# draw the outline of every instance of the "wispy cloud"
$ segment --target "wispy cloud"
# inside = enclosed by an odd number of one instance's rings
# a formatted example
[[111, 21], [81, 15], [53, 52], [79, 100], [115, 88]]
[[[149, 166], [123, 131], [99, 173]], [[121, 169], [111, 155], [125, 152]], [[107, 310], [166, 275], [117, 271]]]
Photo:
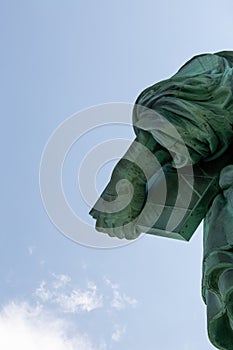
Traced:
[[[38, 350], [42, 349], [57, 350], [106, 350], [116, 343], [120, 342], [126, 332], [126, 325], [121, 325], [121, 316], [119, 312], [129, 306], [134, 306], [139, 302], [134, 298], [130, 297], [120, 290], [119, 285], [111, 282], [109, 278], [104, 278], [105, 285], [108, 287], [101, 294], [95, 282], [89, 281], [84, 288], [77, 287], [68, 275], [64, 274], [56, 274], [52, 273], [49, 281], [42, 281], [35, 291], [33, 300], [35, 307], [27, 301], [21, 303], [9, 302], [0, 312], [0, 349], [14, 350], [19, 348], [25, 350]], [[85, 334], [77, 333], [76, 326], [73, 322], [73, 315], [85, 312], [87, 313], [102, 307], [100, 317], [104, 317], [106, 321], [111, 323], [113, 327], [105, 338], [100, 338], [94, 346]], [[104, 341], [106, 337], [111, 342], [108, 344]]]
[[111, 287], [113, 289], [119, 289], [119, 285], [115, 283], [115, 285], [108, 277], [104, 276], [103, 279], [106, 285]]
[[46, 302], [52, 299], [53, 295], [53, 293], [48, 289], [47, 288], [45, 280], [44, 282], [43, 280], [40, 284], [40, 285], [36, 290], [35, 294], [44, 302]]
[[52, 314], [48, 314], [41, 306], [32, 307], [26, 302], [17, 304], [12, 302], [3, 308], [0, 314], [0, 348], [7, 350], [23, 349], [26, 350], [78, 350], [95, 350], [88, 337], [85, 335], [75, 333], [75, 336], [70, 336], [69, 324], [63, 319], [55, 318]]
[[62, 294], [58, 295], [54, 301], [58, 304], [60, 305], [64, 312], [76, 313], [80, 311], [80, 310], [89, 312], [98, 308], [102, 307], [102, 297], [97, 295], [96, 289], [90, 289], [89, 287], [89, 289], [85, 291], [81, 291], [77, 289], [72, 290], [70, 294]]
[[111, 280], [106, 277], [104, 277], [104, 281], [106, 285], [111, 287], [113, 295], [112, 301], [111, 302], [111, 306], [116, 309], [118, 310], [122, 310], [126, 308], [128, 306], [136, 306], [138, 303], [137, 299], [130, 297], [124, 293], [120, 292], [119, 287], [119, 285], [117, 284], [112, 283]]
[[62, 287], [65, 287], [71, 280], [70, 276], [63, 274], [58, 274], [52, 273], [53, 278], [54, 276], [55, 281], [53, 283], [53, 287], [56, 289], [58, 289]]
[[35, 246], [30, 246], [29, 245], [28, 250], [29, 255], [33, 255], [33, 254], [35, 250]]
[[86, 289], [82, 290], [78, 288], [72, 288], [69, 282], [71, 281], [70, 277], [66, 275], [56, 275], [52, 274], [55, 280], [48, 286], [45, 281], [41, 282], [35, 293], [37, 297], [39, 297], [41, 301], [50, 303], [58, 305], [63, 312], [68, 313], [77, 313], [81, 311], [89, 312], [103, 306], [103, 296], [98, 292], [97, 287], [93, 282], [89, 282]]
[[116, 342], [120, 342], [121, 341], [123, 336], [126, 331], [126, 326], [115, 325], [115, 329], [113, 333], [111, 339], [112, 337], [112, 340]]
[[122, 294], [117, 290], [113, 290], [113, 298], [111, 304], [112, 307], [118, 310], [121, 310], [127, 308], [125, 307], [129, 305], [132, 306], [136, 306], [138, 302], [137, 300], [128, 296], [124, 294]]

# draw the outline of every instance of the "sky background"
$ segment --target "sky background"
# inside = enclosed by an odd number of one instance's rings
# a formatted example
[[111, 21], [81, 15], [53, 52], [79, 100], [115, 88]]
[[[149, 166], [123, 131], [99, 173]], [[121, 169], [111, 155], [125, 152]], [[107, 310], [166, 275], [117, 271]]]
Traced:
[[[140, 92], [146, 87], [175, 73], [184, 62], [196, 54], [232, 49], [233, 19], [233, 4], [231, 0], [181, 1], [145, 1], [35, 0], [8, 1], [0, 0], [1, 84], [1, 105], [2, 133], [0, 138], [2, 167], [1, 212], [0, 297], [0, 348], [8, 350], [18, 349], [31, 350], [46, 349], [55, 350], [105, 350], [112, 349], [207, 350], [214, 349], [207, 338], [205, 306], [201, 298], [202, 231], [200, 226], [189, 243], [182, 242], [148, 235], [123, 248], [103, 250], [84, 247], [66, 238], [52, 224], [44, 209], [41, 199], [39, 185], [39, 168], [42, 152], [49, 137], [56, 127], [72, 114], [97, 104], [116, 102], [133, 103]], [[115, 137], [125, 136], [125, 131], [117, 128]], [[126, 134], [133, 138], [132, 131], [127, 130]], [[75, 185], [75, 180], [71, 177], [70, 182]]]

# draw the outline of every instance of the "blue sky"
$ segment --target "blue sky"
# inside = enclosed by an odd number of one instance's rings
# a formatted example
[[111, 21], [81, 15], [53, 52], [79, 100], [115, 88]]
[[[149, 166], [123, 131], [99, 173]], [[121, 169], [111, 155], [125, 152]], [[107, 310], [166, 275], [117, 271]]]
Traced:
[[[13, 1], [0, 1], [1, 73], [1, 98], [2, 134], [1, 139], [2, 179], [1, 202], [2, 239], [0, 271], [1, 276], [0, 285], [1, 306], [0, 317], [0, 347], [9, 350], [15, 349], [98, 350], [113, 349], [206, 350], [214, 349], [207, 339], [205, 307], [201, 299], [200, 287], [202, 250], [202, 233], [200, 227], [189, 243], [145, 235], [134, 243], [122, 248], [104, 250], [89, 248], [75, 243], [63, 236], [50, 221], [43, 207], [39, 186], [39, 168], [42, 152], [47, 141], [57, 126], [72, 114], [97, 104], [116, 102], [133, 103], [140, 92], [150, 84], [170, 76], [188, 59], [196, 54], [231, 49], [233, 28], [232, 15], [233, 6], [231, 1], [197, 1], [190, 3], [186, 1], [121, 1], [30, 0]], [[116, 137], [134, 137], [130, 129], [116, 128]], [[70, 183], [75, 185], [72, 169]], [[66, 170], [66, 184], [70, 171]], [[67, 191], [73, 191], [67, 184]], [[70, 160], [75, 159], [74, 152]]]

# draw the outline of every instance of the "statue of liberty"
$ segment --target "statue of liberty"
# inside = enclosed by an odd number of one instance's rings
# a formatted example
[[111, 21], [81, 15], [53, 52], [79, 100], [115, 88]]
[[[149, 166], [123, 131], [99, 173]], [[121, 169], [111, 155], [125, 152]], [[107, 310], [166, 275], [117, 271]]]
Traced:
[[[233, 350], [233, 153], [231, 149], [233, 145], [233, 51], [223, 51], [213, 54], [203, 54], [194, 57], [182, 66], [175, 75], [144, 90], [137, 99], [133, 111], [133, 125], [136, 138], [126, 153], [115, 166], [109, 183], [90, 213], [96, 220], [96, 229], [120, 238], [134, 239], [142, 232], [178, 237], [182, 236], [188, 240], [200, 222], [204, 217], [204, 245], [202, 291], [203, 299], [207, 306], [208, 335], [213, 345], [222, 350]], [[178, 171], [187, 187], [178, 197], [187, 197], [188, 188], [192, 189], [192, 197], [186, 209], [186, 213], [174, 230], [165, 229], [164, 223], [169, 221], [172, 209], [176, 206], [177, 185]], [[162, 169], [168, 182], [167, 191], [170, 202], [166, 199], [160, 218], [153, 220], [157, 215], [158, 204], [146, 207], [151, 188], [156, 184], [153, 196], [160, 200], [161, 194], [160, 174]], [[188, 177], [191, 169], [194, 173], [194, 183], [188, 186]], [[151, 160], [151, 153], [157, 161]], [[109, 203], [111, 210], [107, 209]], [[178, 209], [176, 216], [180, 215]]]

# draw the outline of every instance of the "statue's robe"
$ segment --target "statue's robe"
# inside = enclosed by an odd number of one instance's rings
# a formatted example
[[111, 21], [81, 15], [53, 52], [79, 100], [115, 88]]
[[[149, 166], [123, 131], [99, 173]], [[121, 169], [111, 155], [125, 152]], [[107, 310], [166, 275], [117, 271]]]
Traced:
[[228, 165], [220, 172], [219, 182], [221, 190], [214, 200], [204, 220], [204, 248], [203, 267], [202, 290], [202, 295], [207, 307], [207, 316], [209, 337], [212, 342], [217, 348], [229, 350], [233, 348], [233, 165]]

